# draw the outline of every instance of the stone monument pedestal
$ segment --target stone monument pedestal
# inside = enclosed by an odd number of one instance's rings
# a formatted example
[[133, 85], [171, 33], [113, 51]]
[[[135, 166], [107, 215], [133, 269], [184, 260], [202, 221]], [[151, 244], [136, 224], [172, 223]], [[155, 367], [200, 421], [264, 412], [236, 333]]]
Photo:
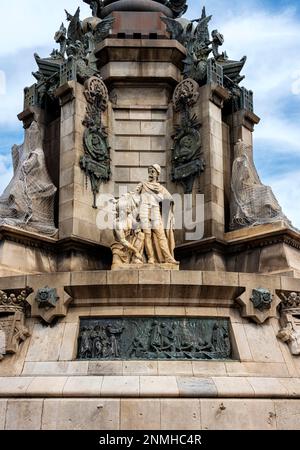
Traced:
[[[131, 430], [300, 429], [300, 235], [285, 217], [270, 187], [262, 185], [253, 162], [253, 129], [260, 121], [254, 112], [252, 91], [240, 86], [245, 59], [232, 62], [220, 48], [225, 38], [216, 30], [209, 32], [209, 17], [203, 9], [202, 16], [183, 29], [184, 21], [174, 21], [186, 11], [186, 1], [130, 0], [95, 2], [85, 0], [92, 8], [93, 17], [80, 21], [79, 10], [67, 14], [68, 30], [63, 24], [54, 36], [59, 47], [47, 58], [35, 57], [38, 67], [35, 84], [25, 90], [24, 111], [18, 116], [25, 128], [25, 144], [13, 147], [14, 178], [0, 199], [0, 429], [70, 430]], [[190, 214], [197, 232], [191, 241], [191, 222], [175, 227], [176, 208], [181, 202], [184, 221]], [[45, 235], [45, 217], [51, 217], [52, 235]], [[34, 190], [28, 190], [27, 179], [31, 179]], [[164, 214], [164, 202], [169, 204], [168, 214]], [[204, 196], [199, 208], [198, 195]], [[102, 226], [107, 217], [110, 226]]]

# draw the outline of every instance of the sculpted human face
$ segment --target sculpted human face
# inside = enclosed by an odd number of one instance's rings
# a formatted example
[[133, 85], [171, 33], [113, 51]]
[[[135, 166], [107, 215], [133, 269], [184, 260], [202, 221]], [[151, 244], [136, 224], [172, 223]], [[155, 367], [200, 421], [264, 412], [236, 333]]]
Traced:
[[149, 181], [154, 182], [158, 181], [158, 174], [156, 170], [152, 167], [149, 167], [148, 172], [149, 177]]

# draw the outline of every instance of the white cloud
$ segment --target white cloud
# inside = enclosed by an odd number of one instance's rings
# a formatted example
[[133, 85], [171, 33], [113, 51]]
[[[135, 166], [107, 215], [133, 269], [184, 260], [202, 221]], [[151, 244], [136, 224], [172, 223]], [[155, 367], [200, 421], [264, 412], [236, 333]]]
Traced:
[[39, 0], [10, 0], [8, 1], [2, 1], [0, 6], [2, 19], [0, 30], [0, 56], [13, 54], [19, 52], [20, 49], [41, 47], [49, 45], [50, 42], [62, 21], [66, 21], [65, 17], [64, 9], [67, 9], [72, 15], [80, 5], [82, 17], [86, 17], [91, 15], [91, 9], [81, 0], [51, 0], [51, 2], [47, 2]]
[[299, 204], [300, 182], [300, 170], [296, 170], [286, 174], [284, 174], [279, 177], [271, 177], [266, 180], [267, 184], [271, 185], [274, 192], [283, 208], [284, 212], [296, 227], [300, 228], [300, 211]]
[[8, 184], [12, 176], [13, 170], [11, 166], [11, 156], [9, 155], [1, 155], [0, 153], [0, 195], [2, 192]]

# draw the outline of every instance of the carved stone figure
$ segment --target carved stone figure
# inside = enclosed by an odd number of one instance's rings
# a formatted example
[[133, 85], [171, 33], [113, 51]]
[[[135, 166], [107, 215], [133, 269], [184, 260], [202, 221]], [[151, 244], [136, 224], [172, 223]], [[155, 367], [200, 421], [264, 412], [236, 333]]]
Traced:
[[144, 250], [144, 233], [141, 231], [138, 219], [140, 200], [140, 196], [133, 192], [131, 192], [120, 197], [119, 201], [115, 201], [114, 224], [114, 233], [115, 241], [111, 247], [113, 255], [113, 264], [112, 269], [117, 268], [124, 264], [142, 264], [144, 259], [142, 255]]
[[253, 226], [266, 223], [270, 223], [281, 220], [285, 221], [291, 227], [291, 223], [283, 213], [281, 208], [270, 187], [263, 185], [255, 168], [250, 146], [248, 147], [240, 140], [235, 147], [235, 151], [234, 160], [232, 168], [231, 195], [231, 229]]
[[30, 126], [25, 132], [25, 140], [23, 145], [13, 147], [12, 152], [14, 174], [11, 181], [0, 198], [0, 224], [4, 224], [14, 226], [48, 235], [53, 236], [57, 233], [54, 223], [54, 200], [57, 189], [51, 181], [46, 165], [44, 152], [42, 146], [41, 132], [36, 122], [32, 122]]
[[[148, 181], [141, 183], [137, 186], [135, 191], [122, 196], [119, 200], [115, 202], [114, 225], [114, 232], [115, 240], [111, 247], [113, 255], [113, 269], [122, 268], [122, 265], [133, 264], [168, 264], [174, 267], [178, 268], [178, 264], [174, 258], [174, 250], [175, 246], [174, 235], [174, 202], [171, 195], [158, 181], [161, 170], [159, 165], [155, 164], [149, 168], [149, 177]], [[163, 219], [165, 211], [167, 219], [165, 224]]]
[[26, 288], [23, 290], [10, 290], [0, 291], [0, 362], [6, 354], [12, 354], [17, 353], [21, 344], [30, 334], [25, 325], [25, 309], [27, 304], [26, 300], [29, 295], [33, 292], [31, 288]]
[[139, 360], [143, 359], [158, 360], [186, 360], [229, 359], [231, 355], [231, 348], [229, 328], [229, 321], [224, 319], [174, 318], [162, 317], [148, 318], [94, 318], [81, 320], [78, 343], [78, 359], [113, 360]]
[[[170, 193], [159, 182], [159, 178], [161, 169], [159, 165], [155, 164], [148, 169], [149, 177], [148, 181], [141, 183], [137, 186], [136, 191], [141, 196], [139, 211], [140, 225], [145, 237], [145, 250], [148, 264], [163, 263], [179, 265], [174, 258], [174, 250], [175, 246], [174, 233], [174, 202]], [[169, 204], [169, 211], [166, 224], [163, 223], [163, 219], [161, 209], [165, 204]]]
[[292, 355], [296, 356], [300, 355], [300, 293], [292, 292], [288, 292], [282, 291], [278, 294], [282, 301], [279, 308], [280, 310], [280, 322], [282, 327], [277, 336], [280, 339], [288, 344]]

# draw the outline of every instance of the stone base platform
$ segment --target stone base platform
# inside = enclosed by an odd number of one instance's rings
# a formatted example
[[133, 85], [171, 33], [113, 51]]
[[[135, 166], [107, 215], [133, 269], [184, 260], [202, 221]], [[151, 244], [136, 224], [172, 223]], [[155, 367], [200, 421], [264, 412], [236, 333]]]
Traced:
[[112, 265], [112, 270], [128, 270], [126, 271], [135, 270], [149, 270], [147, 271], [154, 270], [174, 270], [179, 271], [179, 269], [180, 263], [176, 264], [166, 263], [159, 264], [161, 263], [156, 263], [154, 264], [125, 264], [121, 266], [117, 265], [116, 266]]
[[299, 429], [300, 397], [300, 383], [298, 379], [249, 378], [237, 377], [190, 378], [170, 376], [107, 376], [79, 377], [36, 377], [0, 378], [0, 429], [67, 430], [149, 430], [153, 429], [170, 430], [228, 430], [232, 429], [255, 430], [278, 430]]

